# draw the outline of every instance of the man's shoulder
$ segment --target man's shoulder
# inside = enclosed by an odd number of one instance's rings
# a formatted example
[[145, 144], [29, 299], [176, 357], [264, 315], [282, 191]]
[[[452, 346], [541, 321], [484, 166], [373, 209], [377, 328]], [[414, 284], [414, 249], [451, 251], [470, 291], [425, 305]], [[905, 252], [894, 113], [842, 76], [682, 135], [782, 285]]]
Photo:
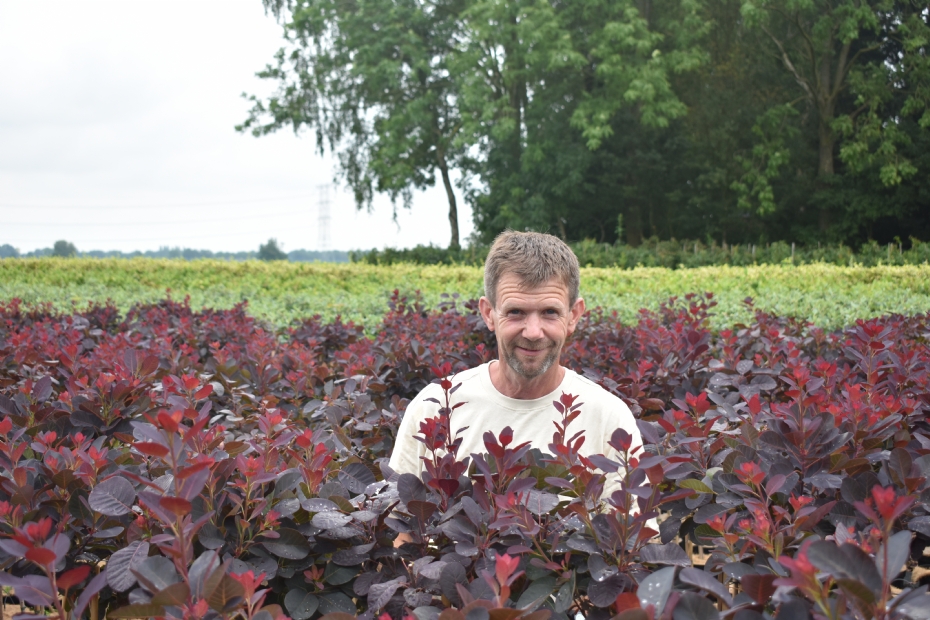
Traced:
[[565, 369], [572, 374], [572, 386], [580, 392], [576, 395], [590, 405], [595, 405], [607, 408], [619, 408], [620, 411], [629, 411], [628, 407], [622, 399], [612, 393], [596, 382], [570, 369]]

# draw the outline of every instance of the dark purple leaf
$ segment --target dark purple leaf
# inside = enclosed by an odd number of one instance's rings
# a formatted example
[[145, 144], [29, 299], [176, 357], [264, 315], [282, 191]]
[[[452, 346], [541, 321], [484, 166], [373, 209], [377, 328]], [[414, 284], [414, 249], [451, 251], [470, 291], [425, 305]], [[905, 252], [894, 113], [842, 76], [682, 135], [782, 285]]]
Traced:
[[99, 483], [91, 492], [88, 499], [91, 509], [108, 516], [121, 516], [129, 513], [137, 495], [131, 483], [123, 477], [113, 476]]
[[656, 618], [661, 614], [674, 584], [676, 568], [672, 566], [670, 566], [659, 570], [647, 576], [641, 581], [637, 590], [637, 594], [643, 607], [650, 605], [656, 606]]
[[402, 474], [398, 480], [397, 484], [397, 488], [400, 498], [405, 504], [415, 500], [424, 501], [427, 499], [427, 490], [418, 477], [411, 474]]
[[830, 541], [818, 541], [811, 544], [808, 550], [808, 558], [812, 565], [838, 579], [850, 579], [861, 582], [872, 591], [879, 591], [882, 586], [882, 579], [872, 559], [857, 546], [847, 544], [839, 546]]
[[368, 609], [373, 612], [381, 610], [391, 598], [400, 586], [404, 584], [407, 580], [403, 577], [397, 577], [396, 579], [392, 579], [383, 583], [374, 583], [368, 590]]
[[39, 403], [43, 403], [48, 400], [52, 393], [52, 381], [50, 376], [46, 375], [38, 380], [33, 387], [32, 396], [35, 401]]
[[412, 500], [407, 503], [407, 510], [422, 523], [426, 523], [429, 518], [438, 508], [437, 504], [431, 502], [415, 500]]
[[677, 544], [672, 542], [664, 545], [654, 544], [649, 544], [643, 547], [641, 554], [642, 561], [655, 564], [659, 564], [685, 566], [691, 566], [691, 560], [682, 548]]
[[729, 593], [722, 583], [714, 576], [707, 572], [691, 567], [683, 568], [679, 575], [679, 579], [683, 582], [697, 587], [713, 594], [719, 599], [725, 603], [728, 607], [732, 607], [732, 599]]
[[129, 567], [143, 587], [152, 593], [158, 592], [179, 581], [180, 579], [172, 561], [162, 556], [154, 556], [143, 559], [136, 567]]
[[338, 480], [351, 492], [357, 494], [363, 493], [368, 485], [376, 482], [374, 474], [362, 463], [350, 463], [338, 472]]
[[284, 599], [284, 604], [290, 617], [294, 620], [305, 620], [313, 616], [319, 606], [319, 599], [314, 595], [301, 588], [295, 588], [288, 591]]
[[55, 597], [47, 576], [43, 575], [27, 575], [20, 580], [19, 584], [15, 586], [14, 591], [16, 597], [32, 606], [39, 607], [51, 607]]
[[[275, 531], [279, 534], [279, 538], [268, 540], [263, 540], [262, 545], [275, 556], [291, 560], [299, 560], [304, 558], [310, 553], [310, 546], [306, 537], [298, 531], [288, 528], [281, 528]], [[340, 513], [318, 513], [315, 517], [325, 514], [342, 514]], [[341, 515], [347, 518], [347, 515]]]
[[131, 569], [136, 567], [147, 557], [149, 550], [149, 543], [142, 541], [134, 541], [124, 548], [117, 551], [109, 558], [105, 572], [108, 584], [115, 592], [124, 592], [128, 590], [136, 583], [136, 579]]
[[612, 575], [601, 581], [592, 581], [589, 585], [587, 591], [587, 595], [591, 603], [597, 607], [603, 608], [611, 605], [615, 602], [618, 595], [625, 590], [626, 583], [620, 575]]
[[675, 605], [673, 612], [673, 620], [720, 620], [720, 614], [712, 602], [703, 596], [693, 592], [684, 592]]
[[903, 569], [909, 554], [912, 535], [910, 531], [905, 530], [893, 534], [887, 542], [882, 544], [875, 556], [875, 564], [879, 572], [883, 577], [886, 582], [891, 582], [895, 577]]
[[77, 600], [71, 613], [73, 618], [81, 618], [85, 609], [93, 597], [99, 593], [107, 584], [107, 577], [105, 573], [99, 573], [86, 585]]
[[301, 501], [301, 507], [310, 512], [317, 513], [322, 512], [339, 511], [339, 507], [331, 500], [322, 498], [311, 498]]

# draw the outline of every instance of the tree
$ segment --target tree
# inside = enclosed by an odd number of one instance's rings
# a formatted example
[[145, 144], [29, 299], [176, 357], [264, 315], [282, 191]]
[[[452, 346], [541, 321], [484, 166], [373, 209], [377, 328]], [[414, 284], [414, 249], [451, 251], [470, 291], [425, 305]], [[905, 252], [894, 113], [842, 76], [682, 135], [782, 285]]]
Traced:
[[588, 0], [572, 3], [496, 0], [478, 0], [469, 11], [470, 48], [480, 69], [462, 91], [468, 101], [487, 101], [483, 116], [467, 116], [466, 128], [481, 151], [480, 177], [485, 189], [472, 195], [478, 230], [488, 239], [503, 227], [545, 229], [566, 238], [593, 237], [603, 241], [614, 240], [618, 214], [623, 214], [630, 239], [637, 243], [643, 237], [643, 214], [648, 201], [636, 193], [647, 186], [642, 179], [613, 167], [615, 146], [628, 141], [630, 131], [650, 142], [687, 111], [671, 87], [670, 75], [696, 68], [706, 57], [696, 42], [708, 25], [697, 17], [697, 3], [686, 0], [633, 1], [629, 0]]
[[[802, 103], [816, 116], [818, 190], [828, 193], [835, 184], [837, 154], [855, 173], [877, 163], [882, 182], [888, 186], [899, 184], [917, 171], [912, 161], [902, 155], [900, 147], [911, 143], [911, 137], [901, 127], [907, 117], [915, 118], [923, 130], [930, 128], [930, 72], [928, 68], [928, 12], [925, 4], [912, 0], [744, 0], [742, 12], [748, 23], [762, 31], [769, 42], [770, 52], [796, 84], [796, 95], [791, 99], [778, 102], [769, 113], [784, 114]], [[823, 195], [819, 206], [821, 231], [831, 225], [831, 199]], [[777, 147], [771, 156], [780, 157]]]
[[73, 257], [77, 255], [77, 250], [74, 244], [65, 240], [59, 240], [54, 243], [53, 249], [51, 255], [57, 257]]
[[282, 251], [278, 246], [277, 240], [273, 238], [270, 238], [267, 243], [260, 245], [258, 255], [259, 260], [268, 261], [287, 260], [287, 254]]
[[278, 82], [277, 92], [264, 102], [253, 96], [250, 117], [237, 129], [260, 136], [289, 125], [296, 132], [305, 126], [314, 130], [321, 153], [326, 147], [336, 153], [339, 164], [338, 175], [352, 188], [358, 208], [370, 207], [374, 192], [382, 192], [409, 208], [413, 190], [433, 186], [437, 172], [446, 191], [450, 228], [450, 249], [460, 247], [457, 202], [451, 172], [468, 168], [467, 145], [460, 140], [461, 121], [456, 90], [459, 80], [455, 56], [462, 36], [460, 16], [467, 0], [439, 0], [427, 2], [416, 0], [265, 0], [265, 4], [283, 24], [290, 51], [279, 50], [275, 62], [257, 75]]

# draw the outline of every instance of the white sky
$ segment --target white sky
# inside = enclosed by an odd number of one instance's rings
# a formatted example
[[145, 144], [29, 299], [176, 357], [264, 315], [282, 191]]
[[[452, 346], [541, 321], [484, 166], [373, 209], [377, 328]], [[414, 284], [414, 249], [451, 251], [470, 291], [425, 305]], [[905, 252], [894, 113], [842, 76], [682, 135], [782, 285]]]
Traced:
[[[146, 250], [168, 245], [220, 251], [256, 250], [267, 238], [276, 237], [285, 250], [319, 248], [317, 186], [333, 181], [333, 159], [318, 156], [311, 131], [297, 136], [287, 129], [259, 139], [233, 129], [246, 118], [249, 105], [239, 94], [268, 94], [274, 86], [255, 77], [282, 44], [281, 27], [264, 12], [261, 0], [168, 0], [70, 1], [0, 0], [0, 244], [9, 243], [24, 252], [52, 245], [58, 238], [72, 241], [79, 250]], [[449, 244], [446, 196], [438, 179], [436, 188], [416, 195], [412, 211], [399, 210], [399, 228], [391, 221], [392, 209], [387, 197], [376, 198], [373, 213], [357, 212], [350, 192], [335, 185], [331, 191], [330, 249], [340, 250]], [[457, 191], [462, 242], [472, 231], [471, 212]]]

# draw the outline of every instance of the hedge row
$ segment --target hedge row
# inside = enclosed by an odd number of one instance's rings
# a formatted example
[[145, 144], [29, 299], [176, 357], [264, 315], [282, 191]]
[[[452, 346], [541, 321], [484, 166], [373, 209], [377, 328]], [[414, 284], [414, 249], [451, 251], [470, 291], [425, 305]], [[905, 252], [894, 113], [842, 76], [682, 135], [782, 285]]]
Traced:
[[[620, 243], [608, 244], [588, 240], [570, 243], [582, 266], [609, 268], [661, 267], [672, 269], [725, 265], [734, 266], [825, 263], [840, 266], [919, 265], [930, 262], [930, 244], [913, 238], [905, 242], [886, 244], [869, 241], [857, 249], [842, 245], [801, 246], [781, 241], [770, 243], [732, 245], [692, 240], [662, 240], [652, 238], [635, 247]], [[350, 261], [379, 265], [406, 263], [425, 265], [440, 264], [483, 265], [489, 248], [485, 246], [474, 246], [459, 250], [452, 250], [430, 246], [419, 246], [408, 249], [391, 249], [349, 252]]]
[[[588, 315], [562, 360], [626, 400], [637, 417], [646, 447], [635, 451], [622, 430], [610, 438], [624, 459], [581, 458], [572, 414], [582, 405], [566, 394], [553, 404], [562, 419], [545, 451], [514, 444], [509, 434], [485, 435], [486, 454], [457, 454], [448, 402], [419, 430], [434, 450], [423, 478], [394, 475], [386, 465], [406, 403], [426, 383], [495, 356], [494, 336], [481, 327], [472, 302], [429, 309], [396, 297], [376, 336], [367, 338], [357, 325], [310, 319], [284, 330], [272, 331], [239, 308], [201, 311], [171, 300], [136, 307], [122, 318], [112, 305], [69, 314], [7, 302], [0, 311], [0, 582], [28, 605], [66, 617], [277, 618], [415, 617], [419, 620], [586, 618], [862, 618], [929, 617], [930, 597], [918, 582], [930, 538], [930, 316], [886, 316], [833, 333], [757, 311], [751, 323], [714, 333], [707, 327], [714, 300], [691, 295], [624, 326], [610, 313]], [[623, 489], [603, 497], [605, 473], [623, 471]], [[699, 563], [684, 549], [693, 543], [708, 551]], [[454, 403], [454, 377], [443, 386]], [[393, 546], [400, 531], [413, 541]]]

